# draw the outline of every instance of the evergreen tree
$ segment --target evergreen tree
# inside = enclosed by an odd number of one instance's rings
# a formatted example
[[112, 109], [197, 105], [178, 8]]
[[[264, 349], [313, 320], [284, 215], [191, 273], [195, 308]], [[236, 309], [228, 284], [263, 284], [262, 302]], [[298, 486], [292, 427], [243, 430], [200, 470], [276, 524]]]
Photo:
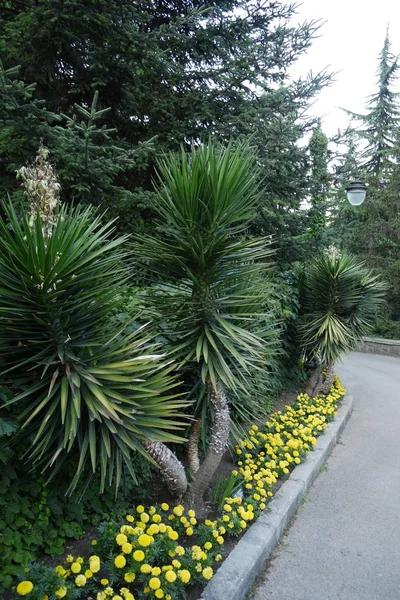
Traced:
[[309, 144], [309, 150], [311, 166], [310, 179], [310, 208], [308, 212], [309, 233], [308, 235], [311, 252], [314, 254], [322, 249], [325, 241], [327, 218], [328, 200], [330, 193], [330, 189], [331, 177], [328, 168], [329, 157], [328, 144], [328, 139], [321, 129], [321, 124], [319, 123], [314, 129]]
[[[294, 26], [291, 21], [297, 7], [283, 2], [266, 3], [259, 0], [174, 0], [166, 4], [160, 0], [145, 2], [130, 0], [65, 0], [39, 0], [34, 3], [18, 3], [8, 0], [0, 5], [0, 51], [7, 69], [19, 63], [23, 82], [36, 85], [35, 99], [46, 103], [47, 110], [58, 117], [62, 114], [68, 118], [57, 124], [56, 135], [43, 136], [60, 174], [64, 200], [72, 188], [83, 199], [106, 205], [121, 216], [124, 228], [130, 230], [137, 226], [139, 218], [152, 222], [152, 185], [154, 156], [193, 141], [207, 140], [211, 134], [221, 141], [251, 137], [259, 150], [259, 160], [264, 172], [264, 194], [260, 202], [258, 229], [275, 236], [283, 258], [289, 262], [299, 255], [290, 238], [304, 233], [304, 215], [298, 210], [307, 193], [307, 149], [300, 147], [299, 142], [312, 123], [301, 118], [305, 109], [327, 79], [325, 74], [289, 84], [288, 68], [310, 45], [319, 25], [314, 22]], [[101, 126], [105, 125], [109, 135], [107, 160], [113, 157], [112, 145], [127, 152], [135, 148], [135, 164], [110, 172], [110, 164], [105, 164], [103, 172], [109, 174], [110, 186], [96, 185], [103, 157], [98, 149], [94, 150], [97, 162], [92, 164], [94, 173], [86, 171], [82, 181], [82, 154], [75, 153], [78, 163], [68, 165], [62, 158], [71, 146], [70, 137], [74, 132], [74, 148], [78, 147], [83, 134], [67, 120], [82, 109], [90, 112], [94, 91], [100, 91], [96, 111], [111, 109], [102, 116]], [[156, 138], [156, 144], [142, 147], [138, 158], [138, 146]], [[91, 180], [90, 194], [87, 188], [87, 178]], [[33, 146], [37, 147], [39, 140], [36, 135]], [[13, 185], [10, 175], [6, 184]], [[97, 139], [105, 140], [103, 133]]]
[[393, 83], [396, 81], [399, 69], [398, 58], [391, 53], [390, 46], [389, 31], [387, 31], [383, 47], [379, 57], [379, 62], [377, 74], [378, 82], [378, 89], [376, 93], [370, 96], [367, 105], [367, 114], [361, 115], [347, 111], [350, 116], [360, 123], [360, 129], [357, 129], [357, 134], [366, 147], [363, 153], [363, 166], [366, 171], [386, 178], [394, 162], [394, 148], [400, 116], [398, 100], [399, 93], [393, 91]]

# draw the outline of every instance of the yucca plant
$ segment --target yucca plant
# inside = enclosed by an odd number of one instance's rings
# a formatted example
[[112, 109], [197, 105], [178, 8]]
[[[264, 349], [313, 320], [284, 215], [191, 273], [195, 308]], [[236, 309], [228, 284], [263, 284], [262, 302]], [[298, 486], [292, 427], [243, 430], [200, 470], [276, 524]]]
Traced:
[[[197, 364], [199, 376], [207, 391], [213, 414], [213, 423], [209, 444], [203, 461], [196, 473], [186, 502], [200, 509], [204, 492], [208, 488], [227, 446], [230, 426], [229, 406], [227, 391], [246, 390], [246, 377], [263, 368], [265, 341], [255, 325], [263, 319], [261, 308], [265, 290], [252, 285], [254, 274], [265, 269], [271, 252], [268, 240], [246, 237], [247, 224], [253, 215], [258, 198], [258, 174], [253, 153], [247, 145], [222, 147], [212, 142], [180, 154], [165, 157], [158, 165], [157, 197], [153, 208], [158, 215], [162, 239], [141, 237], [136, 244], [136, 257], [164, 282], [165, 293], [156, 298], [157, 308], [176, 340], [175, 349], [180, 358], [180, 365]], [[198, 420], [194, 430], [196, 442], [198, 436]], [[191, 447], [195, 455], [196, 444], [192, 442]], [[197, 460], [191, 460], [195, 471]]]
[[364, 336], [371, 330], [374, 314], [384, 300], [386, 286], [376, 274], [352, 257], [340, 254], [333, 247], [311, 263], [304, 271], [301, 286], [302, 314], [298, 331], [300, 341], [308, 358], [318, 362], [319, 366], [311, 377], [307, 391], [314, 396], [321, 391], [326, 393], [332, 385], [334, 364], [343, 354], [355, 349]]
[[[113, 223], [103, 224], [101, 216], [96, 216], [91, 208], [43, 207], [38, 203], [30, 215], [17, 216], [12, 204], [4, 207], [5, 218], [0, 218], [0, 353], [3, 357], [4, 375], [18, 383], [22, 391], [5, 404], [17, 414], [20, 427], [18, 435], [26, 438], [26, 456], [34, 465], [54, 474], [70, 457], [75, 464], [70, 490], [74, 489], [83, 475], [99, 472], [101, 488], [113, 481], [119, 485], [124, 464], [134, 478], [131, 462], [132, 453], [138, 451], [150, 459], [159, 455], [171, 461], [168, 449], [163, 446], [163, 441], [183, 441], [177, 433], [184, 425], [180, 415], [186, 403], [176, 394], [171, 362], [154, 342], [148, 327], [131, 327], [128, 334], [126, 323], [118, 329], [111, 325], [110, 318], [118, 295], [128, 280], [126, 236], [115, 238]], [[47, 157], [42, 155], [42, 189], [52, 180], [43, 163]], [[175, 481], [177, 493], [183, 493], [182, 480]], [[41, 185], [30, 185], [25, 189], [39, 191]]]

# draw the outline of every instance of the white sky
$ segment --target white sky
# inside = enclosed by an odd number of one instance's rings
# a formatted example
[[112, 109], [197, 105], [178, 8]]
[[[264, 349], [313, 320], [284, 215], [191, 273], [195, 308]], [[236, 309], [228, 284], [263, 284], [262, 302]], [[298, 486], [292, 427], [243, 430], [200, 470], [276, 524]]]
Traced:
[[339, 127], [343, 130], [348, 123], [348, 116], [338, 107], [342, 107], [357, 112], [364, 113], [366, 97], [376, 91], [376, 71], [378, 63], [378, 56], [383, 44], [388, 23], [393, 54], [400, 54], [400, 0], [303, 0], [293, 21], [302, 22], [313, 19], [322, 19], [325, 23], [319, 31], [320, 38], [316, 39], [307, 53], [300, 58], [291, 71], [295, 78], [310, 71], [316, 73], [327, 67], [329, 71], [338, 72], [331, 86], [323, 91], [311, 110], [312, 114], [322, 117], [323, 130], [329, 136], [335, 134]]

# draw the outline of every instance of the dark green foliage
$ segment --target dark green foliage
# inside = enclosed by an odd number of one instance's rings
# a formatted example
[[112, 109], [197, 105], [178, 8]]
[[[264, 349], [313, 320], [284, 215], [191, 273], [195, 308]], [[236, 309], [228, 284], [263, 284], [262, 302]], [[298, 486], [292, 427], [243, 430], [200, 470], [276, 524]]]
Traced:
[[333, 248], [305, 267], [301, 288], [302, 313], [298, 330], [301, 344], [305, 351], [307, 358], [325, 363], [332, 364], [347, 352], [354, 349], [364, 336], [372, 330], [373, 316], [383, 303], [385, 286], [377, 275], [349, 256], [340, 256]]
[[[264, 191], [259, 203], [259, 218], [254, 226], [255, 235], [276, 235], [279, 258], [292, 263], [306, 247], [303, 236], [308, 224], [299, 204], [308, 196], [308, 151], [298, 143], [315, 121], [304, 117], [305, 109], [330, 78], [324, 73], [290, 84], [288, 74], [290, 66], [310, 45], [319, 27], [317, 22], [294, 25], [296, 6], [281, 2], [267, 3], [244, 0], [170, 2], [121, 0], [79, 1], [42, 0], [33, 4], [7, 2], [0, 7], [0, 52], [7, 69], [20, 65], [19, 75], [29, 92], [30, 122], [18, 116], [26, 107], [9, 116], [4, 131], [4, 162], [0, 172], [4, 187], [10, 191], [14, 188], [13, 172], [33, 154], [41, 136], [50, 150], [59, 172], [63, 200], [70, 202], [74, 198], [99, 204], [121, 217], [118, 226], [123, 231], [144, 230], [153, 232], [152, 187], [154, 155], [213, 136], [222, 141], [252, 137], [262, 169]], [[92, 106], [94, 93], [99, 93], [96, 108]], [[0, 129], [5, 123], [0, 110]], [[90, 144], [89, 159], [85, 150]], [[98, 117], [89, 116], [94, 109]]]
[[[137, 485], [133, 487], [131, 478], [124, 478], [124, 483], [116, 496], [113, 489], [107, 488], [101, 496], [98, 492], [99, 483], [95, 477], [81, 498], [74, 496], [67, 498], [68, 477], [73, 473], [73, 464], [65, 464], [63, 472], [56, 477], [50, 485], [45, 485], [45, 478], [36, 471], [31, 472], [19, 458], [23, 453], [23, 443], [8, 455], [7, 461], [0, 466], [0, 553], [2, 566], [0, 572], [0, 592], [5, 588], [9, 587], [15, 575], [22, 572], [22, 567], [35, 559], [40, 551], [52, 556], [63, 554], [65, 542], [84, 537], [89, 527], [97, 525], [103, 520], [122, 517], [133, 502], [144, 500], [148, 494], [148, 485], [150, 478], [150, 465], [138, 455], [133, 457]], [[10, 395], [11, 391], [7, 390], [6, 395]], [[0, 445], [3, 440], [0, 433]]]
[[309, 144], [309, 149], [311, 166], [310, 181], [310, 196], [309, 201], [311, 206], [308, 212], [308, 219], [309, 231], [307, 239], [310, 256], [315, 254], [321, 251], [326, 241], [325, 237], [327, 220], [328, 198], [329, 200], [331, 177], [328, 170], [329, 153], [328, 150], [328, 139], [321, 129], [319, 124], [313, 131]]
[[357, 173], [356, 166], [361, 165], [361, 170], [359, 174], [367, 185], [367, 197], [363, 205], [355, 208], [347, 203], [343, 193], [338, 195], [331, 230], [332, 239], [337, 240], [345, 251], [356, 256], [368, 266], [376, 270], [388, 284], [386, 302], [377, 318], [375, 329], [381, 335], [395, 336], [396, 327], [395, 323], [400, 317], [400, 201], [399, 138], [400, 112], [398, 98], [398, 93], [393, 91], [398, 75], [398, 59], [391, 54], [388, 34], [379, 58], [378, 80], [378, 91], [369, 100], [369, 113], [358, 117], [362, 127], [346, 132], [345, 138], [350, 151], [340, 169], [338, 185], [344, 190], [350, 178]]
[[399, 124], [400, 114], [398, 102], [399, 93], [392, 90], [399, 70], [398, 58], [391, 53], [390, 46], [389, 31], [387, 31], [383, 47], [379, 57], [379, 63], [377, 75], [378, 79], [378, 91], [369, 97], [367, 114], [361, 115], [347, 111], [349, 115], [362, 125], [356, 131], [358, 136], [365, 141], [367, 146], [362, 155], [363, 161], [362, 166], [366, 171], [383, 177], [387, 177], [387, 171], [394, 163], [394, 148]]
[[18, 383], [20, 390], [4, 406], [15, 407], [20, 427], [16, 437], [26, 436], [26, 457], [35, 465], [54, 474], [64, 463], [69, 454], [80, 455], [70, 482], [73, 490], [83, 474], [88, 482], [91, 473], [100, 472], [100, 489], [114, 481], [117, 487], [121, 481], [123, 464], [134, 478], [131, 458], [137, 450], [143, 452], [140, 439], [180, 441], [172, 431], [180, 428], [176, 412], [186, 404], [170, 391], [175, 385], [170, 362], [158, 353], [158, 345], [153, 343], [151, 334], [140, 328], [127, 333], [128, 322], [117, 329], [108, 321], [115, 310], [114, 304], [130, 275], [122, 261], [128, 255], [122, 246], [126, 238], [112, 238], [113, 224], [102, 225], [91, 209], [60, 208], [49, 230], [39, 215], [18, 219], [11, 206], [4, 208], [8, 220], [0, 220], [0, 270], [1, 276], [0, 351], [4, 359], [7, 377]]
[[[248, 147], [224, 148], [211, 144], [192, 150], [191, 155], [170, 156], [160, 163], [160, 179], [155, 207], [164, 231], [164, 239], [140, 238], [135, 251], [137, 259], [164, 281], [151, 298], [166, 328], [165, 335], [170, 339], [183, 368], [198, 376], [204, 386], [208, 380], [214, 387], [220, 379], [230, 393], [236, 419], [243, 420], [253, 414], [262, 393], [253, 393], [257, 387], [263, 387], [261, 383], [267, 353], [272, 351], [271, 329], [277, 328], [275, 322], [269, 323], [270, 316], [265, 310], [268, 287], [260, 275], [267, 267], [266, 261], [271, 253], [266, 240], [246, 237], [246, 227], [254, 211], [257, 200], [257, 179], [254, 173], [254, 157]], [[195, 408], [195, 413], [203, 411], [205, 394], [198, 390], [199, 403]]]

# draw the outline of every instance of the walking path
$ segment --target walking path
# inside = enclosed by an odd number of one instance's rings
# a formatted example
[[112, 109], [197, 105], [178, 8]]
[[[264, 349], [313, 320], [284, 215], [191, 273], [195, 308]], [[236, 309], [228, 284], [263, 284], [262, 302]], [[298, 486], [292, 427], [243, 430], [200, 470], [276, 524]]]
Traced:
[[291, 526], [272, 556], [264, 573], [248, 596], [252, 600], [400, 600], [400, 359], [357, 353], [353, 353], [336, 369], [343, 383], [354, 398], [354, 411], [342, 437], [310, 491]]

